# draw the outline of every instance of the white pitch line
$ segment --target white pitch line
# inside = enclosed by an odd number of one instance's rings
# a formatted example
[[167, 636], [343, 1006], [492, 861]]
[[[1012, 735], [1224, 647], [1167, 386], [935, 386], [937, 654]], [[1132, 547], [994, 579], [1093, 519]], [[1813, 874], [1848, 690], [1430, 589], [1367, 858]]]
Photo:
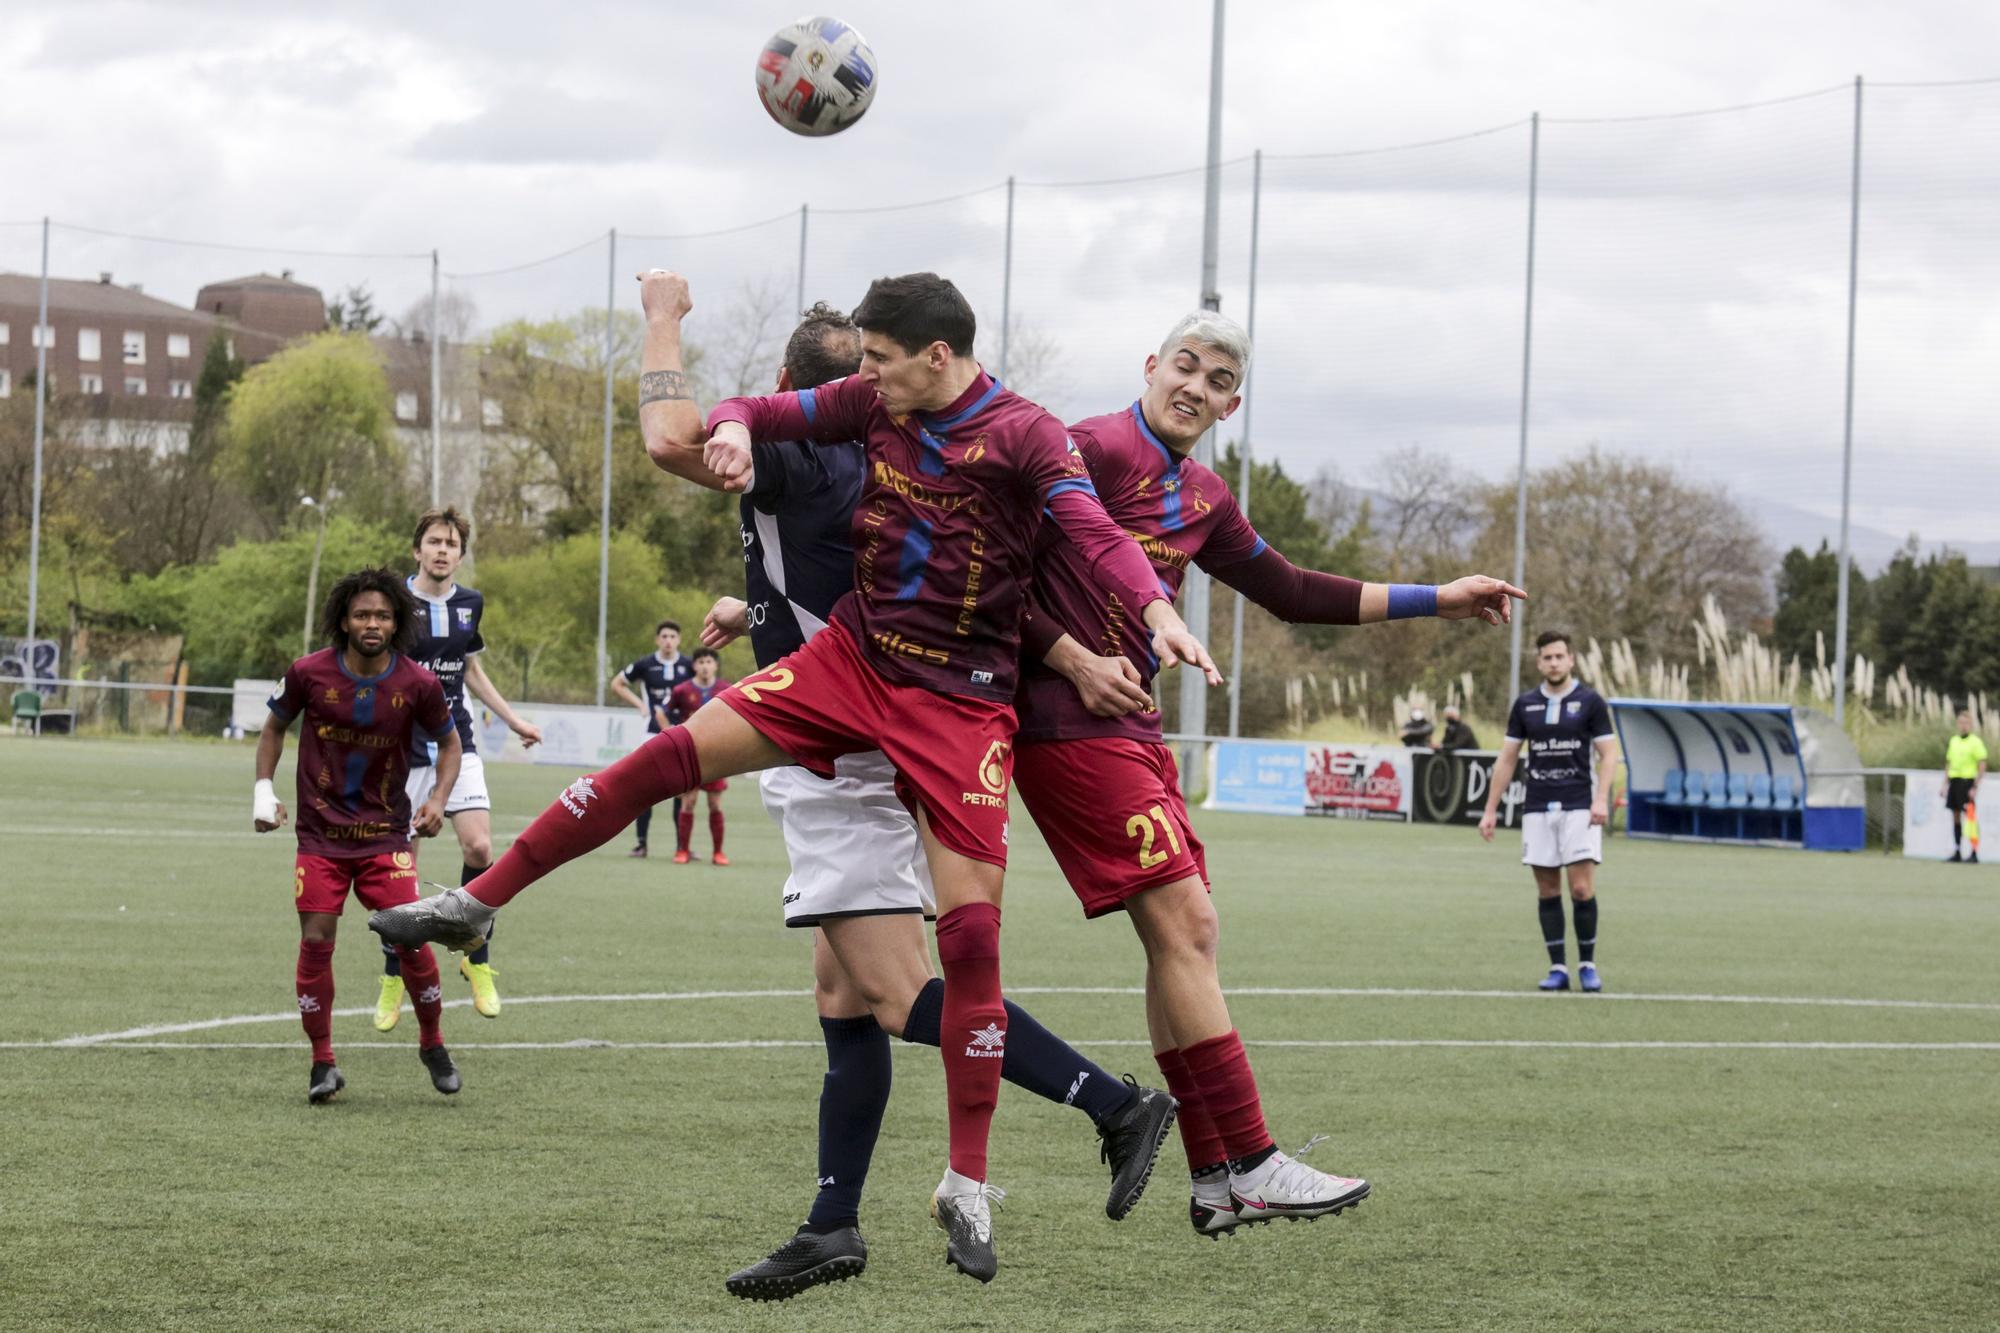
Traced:
[[[1311, 1049], [1445, 1048], [1629, 1050], [1885, 1052], [2000, 1052], [2000, 1042], [1924, 1042], [1622, 1041], [1515, 1039], [1381, 1039], [1245, 1039], [1247, 1047]], [[453, 1051], [710, 1051], [770, 1049], [823, 1049], [823, 1042], [796, 1040], [732, 1040], [668, 1042], [639, 1042], [578, 1038], [560, 1042], [451, 1043]], [[82, 1049], [116, 1050], [299, 1051], [301, 1042], [227, 1042], [103, 1041]], [[364, 1041], [344, 1043], [342, 1050], [407, 1053], [412, 1048], [402, 1043]], [[1150, 1047], [1150, 1041], [1135, 1039], [1097, 1039], [1074, 1042], [1081, 1047]], [[57, 1049], [65, 1043], [0, 1042], [0, 1050]], [[901, 1042], [894, 1049], [928, 1049]]]
[[[1987, 1012], [2000, 1010], [2000, 1003], [1821, 997], [1767, 997], [1730, 995], [1623, 993], [1593, 996], [1575, 1003], [1610, 1001], [1804, 1006]], [[1555, 997], [1534, 992], [1409, 988], [1245, 987], [1224, 989], [1225, 996], [1282, 996], [1320, 998], [1382, 998], [1503, 999], [1563, 1003]], [[0, 1043], [0, 1049], [89, 1046], [240, 1026], [296, 1021], [295, 1011], [231, 1016], [73, 1036], [44, 1042]], [[761, 989], [508, 997], [507, 1005], [582, 1003], [652, 1003], [731, 999], [809, 999], [811, 992], [801, 989]], [[1008, 988], [1013, 995], [1144, 995], [1140, 987], [1024, 987]], [[333, 1010], [334, 1018], [373, 1014], [372, 1006]], [[470, 998], [444, 1001], [445, 1008], [470, 1007]]]

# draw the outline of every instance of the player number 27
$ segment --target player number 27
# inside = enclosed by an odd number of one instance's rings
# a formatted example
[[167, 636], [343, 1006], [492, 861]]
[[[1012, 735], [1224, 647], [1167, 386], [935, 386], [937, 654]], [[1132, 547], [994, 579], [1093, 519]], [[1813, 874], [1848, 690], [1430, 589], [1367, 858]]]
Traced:
[[1149, 869], [1169, 860], [1169, 852], [1154, 850], [1155, 837], [1154, 822], [1158, 824], [1175, 856], [1181, 853], [1181, 849], [1174, 826], [1161, 805], [1155, 804], [1147, 814], [1135, 814], [1128, 818], [1125, 827], [1127, 837], [1141, 838], [1138, 861], [1141, 868]]

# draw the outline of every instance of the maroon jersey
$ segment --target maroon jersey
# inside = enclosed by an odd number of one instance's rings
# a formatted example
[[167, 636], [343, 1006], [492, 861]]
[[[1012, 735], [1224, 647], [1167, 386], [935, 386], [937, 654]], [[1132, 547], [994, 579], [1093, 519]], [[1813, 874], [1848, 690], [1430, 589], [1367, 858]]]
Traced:
[[940, 414], [889, 415], [871, 385], [856, 376], [801, 392], [726, 400], [711, 413], [710, 424], [739, 421], [756, 441], [804, 439], [826, 444], [864, 441], [869, 467], [851, 529], [856, 555], [855, 586], [832, 610], [866, 648], [869, 664], [892, 681], [941, 692], [1006, 702], [1013, 697], [1019, 657], [1019, 624], [1035, 541], [1047, 513], [1078, 550], [1080, 570], [1116, 591], [1135, 614], [1160, 595], [1142, 555], [1098, 503], [1083, 457], [1059, 421], [982, 372], [962, 396]]
[[[1125, 411], [1078, 422], [1069, 430], [1082, 452], [1108, 511], [1148, 555], [1162, 592], [1175, 599], [1191, 562], [1213, 573], [1254, 558], [1267, 549], [1218, 474], [1191, 458], [1177, 458], [1149, 427], [1137, 402]], [[1147, 628], [1115, 596], [1102, 591], [1081, 566], [1074, 547], [1052, 534], [1038, 543], [1035, 595], [1040, 608], [1082, 645], [1101, 654], [1129, 657], [1149, 686], [1158, 669]], [[1158, 711], [1107, 719], [1091, 715], [1067, 679], [1037, 660], [1025, 664], [1016, 703], [1021, 741], [1117, 736], [1158, 742], [1162, 733]]]
[[706, 689], [691, 679], [685, 680], [672, 688], [666, 708], [670, 723], [677, 725], [685, 723], [692, 714], [732, 682], [719, 676]]
[[456, 729], [438, 677], [402, 655], [393, 655], [389, 666], [375, 677], [357, 678], [348, 671], [339, 648], [326, 648], [292, 663], [268, 706], [285, 723], [303, 714], [297, 763], [297, 793], [293, 812], [299, 847], [303, 853], [336, 858], [366, 857], [409, 848], [411, 810], [405, 787], [413, 741], [439, 741]]

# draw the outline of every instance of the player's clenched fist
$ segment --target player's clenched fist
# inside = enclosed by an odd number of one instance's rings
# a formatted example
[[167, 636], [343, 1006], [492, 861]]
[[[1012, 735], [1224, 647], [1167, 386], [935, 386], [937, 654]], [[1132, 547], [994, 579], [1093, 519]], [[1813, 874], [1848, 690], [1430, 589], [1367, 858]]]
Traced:
[[442, 799], [434, 798], [423, 803], [416, 811], [413, 820], [413, 829], [420, 837], [432, 837], [437, 835], [443, 827], [444, 817]]
[[1481, 837], [1488, 842], [1493, 840], [1497, 823], [1497, 817], [1495, 813], [1489, 811], [1483, 815], [1479, 823], [1478, 828]]
[[741, 422], [724, 421], [717, 424], [704, 447], [704, 465], [721, 480], [725, 491], [739, 493], [748, 488], [752, 473], [751, 439], [748, 430]]
[[647, 321], [678, 321], [687, 315], [693, 307], [687, 278], [670, 270], [655, 268], [637, 274], [641, 289], [642, 310]]
[[256, 781], [253, 790], [253, 826], [256, 832], [262, 833], [272, 831], [284, 824], [287, 818], [285, 807], [276, 794], [273, 782], [269, 778]]

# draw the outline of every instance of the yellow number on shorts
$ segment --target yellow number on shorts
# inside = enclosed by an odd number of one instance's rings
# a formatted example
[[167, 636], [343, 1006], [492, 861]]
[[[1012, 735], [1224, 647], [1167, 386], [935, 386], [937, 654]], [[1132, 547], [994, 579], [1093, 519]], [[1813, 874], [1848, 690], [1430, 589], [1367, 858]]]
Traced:
[[779, 667], [772, 670], [769, 678], [765, 680], [747, 679], [739, 683], [739, 689], [743, 696], [754, 704], [761, 702], [760, 691], [778, 692], [789, 688], [794, 682], [795, 677], [789, 668]]
[[1136, 814], [1127, 819], [1125, 829], [1128, 837], [1137, 837], [1142, 840], [1138, 855], [1138, 862], [1142, 869], [1149, 869], [1170, 859], [1168, 852], [1154, 850], [1155, 836], [1153, 822], [1157, 821], [1174, 855], [1180, 854], [1181, 848], [1174, 825], [1162, 807], [1156, 804], [1147, 814]]
[[1138, 863], [1142, 869], [1149, 869], [1168, 860], [1168, 853], [1153, 851], [1155, 836], [1152, 821], [1146, 814], [1136, 814], [1127, 819], [1125, 828], [1128, 837], [1138, 837], [1142, 839], [1138, 855]]
[[295, 866], [295, 900], [302, 898], [305, 886], [305, 868], [301, 866]]

